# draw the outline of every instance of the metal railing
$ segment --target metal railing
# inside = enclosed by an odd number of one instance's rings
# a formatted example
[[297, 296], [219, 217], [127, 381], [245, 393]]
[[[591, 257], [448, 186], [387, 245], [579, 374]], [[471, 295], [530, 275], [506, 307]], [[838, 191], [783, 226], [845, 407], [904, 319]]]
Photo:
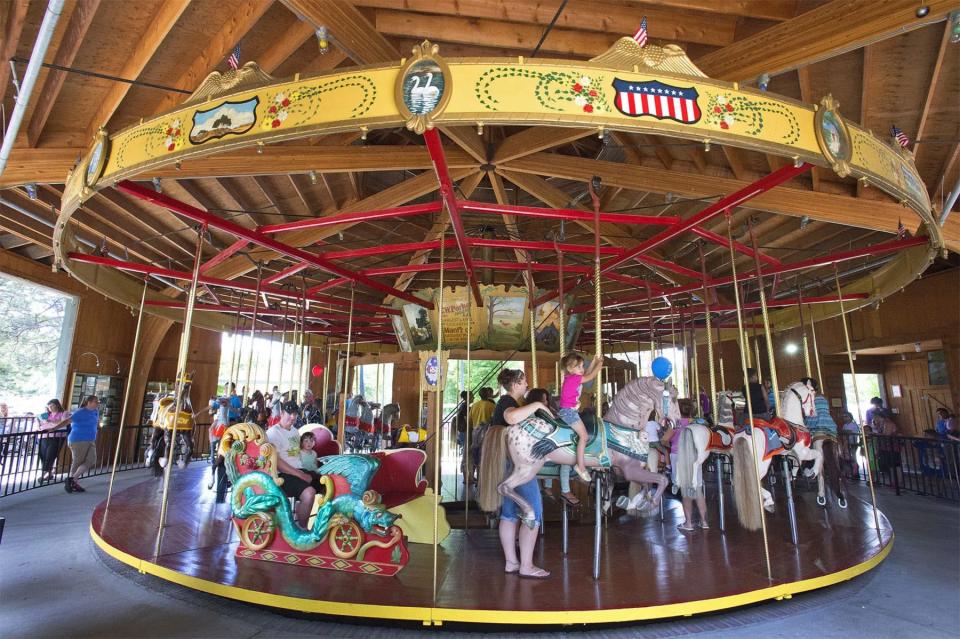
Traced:
[[[960, 501], [960, 442], [932, 437], [911, 437], [868, 435], [867, 439], [870, 455], [870, 467], [875, 485], [894, 489], [897, 495], [906, 492]], [[840, 437], [840, 464], [846, 479], [867, 482], [867, 462], [860, 434], [845, 434]]]
[[[9, 417], [0, 419], [0, 498], [42, 486], [63, 482], [68, 475], [71, 459], [65, 430], [53, 431], [39, 431], [39, 421], [33, 417]], [[150, 440], [152, 426], [124, 426], [122, 443], [117, 469], [121, 471], [145, 468], [145, 452]], [[120, 427], [105, 427], [98, 430], [96, 445], [97, 460], [95, 466], [82, 476], [87, 477], [105, 474], [111, 472]], [[196, 424], [192, 432], [193, 444], [192, 459], [197, 460], [209, 457], [208, 424]], [[54, 479], [44, 480], [46, 471], [50, 471]]]

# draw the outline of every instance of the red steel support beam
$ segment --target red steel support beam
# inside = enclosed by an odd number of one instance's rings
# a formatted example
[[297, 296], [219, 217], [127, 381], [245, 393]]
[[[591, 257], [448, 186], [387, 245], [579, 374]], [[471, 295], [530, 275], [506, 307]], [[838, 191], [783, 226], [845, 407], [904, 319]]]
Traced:
[[675, 238], [685, 232], [692, 230], [728, 209], [738, 206], [745, 202], [810, 169], [811, 165], [804, 162], [797, 166], [786, 166], [727, 196], [723, 197], [700, 212], [666, 229], [634, 247], [621, 256], [610, 260], [601, 267], [601, 273], [605, 273], [623, 264], [636, 256], [653, 249]]
[[[733, 246], [734, 250], [744, 255], [754, 258], [758, 258], [765, 263], [775, 267], [783, 265], [781, 261], [758, 251], [756, 252], [750, 247], [740, 242], [733, 240]], [[695, 234], [713, 243], [726, 247], [729, 243], [728, 239], [701, 227], [694, 227], [691, 231]]]
[[263, 283], [267, 285], [276, 283], [286, 278], [302, 271], [309, 267], [309, 264], [301, 262], [285, 269], [263, 280]]
[[[558, 209], [508, 205], [471, 201], [460, 201], [460, 205], [463, 210], [480, 213], [503, 214], [549, 219], [575, 220], [593, 222], [595, 218], [593, 212], [577, 209]], [[680, 222], [680, 218], [676, 216], [645, 216], [628, 214], [608, 213], [600, 213], [600, 221], [622, 224], [651, 225], [674, 225]]]
[[[239, 313], [248, 315], [253, 313], [253, 307], [238, 308], [233, 306], [224, 305], [198, 304], [194, 306], [196, 311]], [[344, 313], [322, 313], [305, 311], [303, 315], [308, 319], [327, 321], [334, 320], [346, 320], [348, 316]], [[145, 306], [168, 308], [185, 308], [185, 302], [174, 300], [149, 300], [145, 302]], [[389, 325], [393, 321], [388, 318], [365, 317], [361, 318], [354, 318], [354, 324], [371, 325]], [[258, 315], [266, 317], [280, 317], [286, 315], [283, 310], [266, 308], [258, 310]]]
[[245, 240], [238, 240], [228, 247], [200, 266], [200, 273], [203, 274], [207, 272], [211, 269], [227, 260], [235, 254], [246, 247], [250, 243]]
[[458, 247], [461, 254], [465, 271], [477, 305], [483, 307], [483, 301], [475, 275], [468, 242], [464, 229], [452, 182], [450, 177], [442, 144], [438, 131], [434, 129], [430, 129], [422, 133], [440, 184], [440, 194], [449, 214], [451, 224]]
[[[833, 303], [839, 301], [836, 295], [831, 296], [825, 296], [803, 297], [803, 304]], [[772, 300], [767, 302], [767, 308], [783, 308], [798, 305], [798, 298]], [[723, 312], [730, 312], [738, 310], [735, 305], [710, 305], [711, 314]], [[843, 301], [854, 301], [870, 298], [868, 293], [850, 293], [843, 296]], [[695, 314], [705, 313], [707, 308], [703, 305], [684, 307], [684, 313]], [[654, 312], [652, 317], [656, 319], [679, 317], [679, 312]], [[759, 310], [762, 306], [757, 302], [741, 303], [742, 310]], [[627, 316], [619, 315], [610, 318], [610, 321], [625, 322], [638, 317], [635, 315]], [[584, 305], [571, 310], [575, 312], [581, 312], [592, 309], [592, 305]], [[646, 314], [642, 314], [642, 318], [647, 318]], [[585, 323], [590, 323], [589, 318]]]
[[168, 196], [124, 179], [115, 186], [120, 191], [156, 205], [193, 220], [230, 233], [237, 237], [340, 276], [401, 299], [432, 309], [434, 304], [362, 275], [354, 273], [331, 262], [301, 249], [287, 245], [257, 231], [250, 230], [203, 210], [193, 207]]
[[278, 224], [261, 226], [256, 230], [260, 233], [268, 234], [323, 227], [346, 223], [353, 223], [386, 219], [393, 219], [439, 212], [444, 204], [438, 201], [421, 204], [417, 204], [372, 211], [353, 212], [323, 217]]
[[[143, 264], [92, 255], [70, 252], [67, 256], [74, 261], [111, 267], [120, 270], [161, 276], [177, 280], [189, 280], [193, 277], [191, 273]], [[256, 286], [239, 282], [206, 276], [200, 276], [198, 280], [201, 283], [249, 292], [256, 292]], [[297, 300], [303, 297], [299, 294], [282, 288], [269, 286], [261, 286], [261, 292], [272, 296]], [[339, 307], [349, 307], [349, 301], [329, 296], [308, 293], [307, 299]], [[394, 315], [399, 315], [401, 311], [389, 307], [356, 303], [354, 309], [368, 311], [374, 313], [384, 313]]]

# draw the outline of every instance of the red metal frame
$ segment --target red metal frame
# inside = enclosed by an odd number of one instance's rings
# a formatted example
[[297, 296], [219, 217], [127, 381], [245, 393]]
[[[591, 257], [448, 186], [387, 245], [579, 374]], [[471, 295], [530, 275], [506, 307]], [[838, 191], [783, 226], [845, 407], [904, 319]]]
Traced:
[[228, 247], [200, 266], [200, 273], [203, 274], [227, 260], [238, 252], [244, 249], [250, 243], [245, 240], [238, 240]]
[[[459, 202], [461, 208], [466, 211], [503, 215], [504, 214], [549, 219], [575, 220], [593, 222], [595, 217], [593, 212], [577, 209], [557, 209], [509, 205], [481, 202], [468, 200]], [[674, 225], [680, 222], [680, 218], [676, 216], [646, 216], [617, 213], [600, 213], [600, 221], [622, 224], [649, 225]]]
[[[755, 252], [752, 248], [740, 242], [733, 240], [733, 246], [736, 251], [753, 258], [758, 258], [762, 261], [775, 267], [779, 266], [783, 263], [777, 259], [759, 252]], [[695, 227], [690, 231], [704, 238], [711, 242], [725, 247], [729, 245], [728, 239], [720, 235], [701, 227]]]
[[421, 204], [409, 205], [373, 211], [352, 212], [318, 218], [301, 220], [293, 222], [261, 226], [256, 230], [261, 233], [278, 233], [329, 226], [346, 223], [353, 223], [413, 216], [440, 212], [444, 203], [437, 201]]
[[436, 129], [430, 129], [422, 133], [440, 184], [440, 195], [447, 209], [458, 247], [460, 251], [465, 271], [477, 305], [483, 307], [483, 300], [475, 276], [473, 263], [470, 254], [470, 246], [466, 237], [455, 194], [452, 181], [450, 177], [440, 136]]
[[[253, 307], [238, 308], [230, 305], [202, 304], [196, 304], [193, 309], [197, 311], [239, 313], [249, 315], [253, 313]], [[346, 320], [348, 316], [344, 313], [322, 313], [306, 311], [301, 315], [307, 319], [327, 321], [332, 320]], [[145, 306], [169, 308], [185, 308], [186, 303], [178, 300], [146, 300]], [[353, 324], [368, 325], [389, 325], [393, 321], [389, 318], [365, 317], [354, 317]], [[259, 316], [270, 317], [281, 317], [285, 315], [285, 311], [280, 309], [261, 308], [257, 311]]]
[[314, 266], [395, 297], [432, 309], [434, 304], [339, 266], [325, 259], [298, 248], [293, 247], [278, 241], [258, 231], [248, 229], [163, 194], [126, 180], [117, 183], [116, 188], [122, 192], [162, 207], [187, 218], [230, 233], [239, 238]]
[[[192, 280], [192, 273], [180, 271], [93, 255], [71, 252], [67, 257], [78, 262], [94, 264], [116, 268], [120, 270], [162, 276], [178, 280]], [[200, 275], [197, 281], [201, 283], [250, 292], [256, 292], [256, 286], [229, 280]], [[298, 300], [302, 298], [301, 294], [277, 287], [269, 287], [261, 286], [261, 292], [276, 297]], [[391, 315], [400, 315], [400, 310], [389, 307], [360, 303], [354, 303], [355, 310], [360, 310], [376, 313], [383, 313]], [[308, 293], [307, 299], [339, 307], [350, 307], [350, 301], [328, 296]]]
[[302, 271], [309, 267], [309, 264], [305, 263], [299, 263], [285, 269], [263, 280], [263, 284], [273, 284]]

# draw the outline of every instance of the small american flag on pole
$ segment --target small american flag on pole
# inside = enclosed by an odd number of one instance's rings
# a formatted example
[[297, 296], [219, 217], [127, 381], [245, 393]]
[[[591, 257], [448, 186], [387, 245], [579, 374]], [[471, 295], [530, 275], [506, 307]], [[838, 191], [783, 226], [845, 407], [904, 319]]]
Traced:
[[891, 126], [891, 134], [897, 141], [900, 146], [904, 148], [908, 147], [910, 143], [909, 139], [899, 128], [895, 126]]
[[904, 239], [906, 235], [906, 227], [903, 225], [902, 220], [898, 220], [897, 237], [898, 240]]
[[637, 31], [633, 36], [633, 40], [638, 43], [640, 47], [644, 47], [646, 45], [648, 36], [647, 33], [647, 20], [645, 16], [644, 16]]
[[231, 69], [237, 70], [240, 65], [240, 60], [241, 48], [239, 42], [232, 51], [228, 57], [227, 62]]

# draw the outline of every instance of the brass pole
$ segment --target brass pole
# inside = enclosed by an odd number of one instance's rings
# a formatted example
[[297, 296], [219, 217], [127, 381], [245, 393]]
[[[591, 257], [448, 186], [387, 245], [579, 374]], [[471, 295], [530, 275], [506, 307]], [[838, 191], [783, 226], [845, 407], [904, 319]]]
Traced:
[[[856, 374], [850, 337], [846, 317], [846, 313], [836, 264], [834, 264], [834, 276], [840, 308], [840, 317], [843, 329], [849, 365], [854, 392], [854, 398], [859, 412], [860, 401], [856, 378]], [[862, 419], [857, 419], [866, 460], [866, 470], [871, 496], [875, 526], [878, 540], [882, 545], [882, 540], [871, 465], [870, 447], [867, 440], [867, 433]]]
[[330, 357], [332, 353], [330, 347], [329, 336], [325, 342], [326, 351], [324, 357], [325, 365], [322, 380], [322, 423], [326, 424], [326, 418], [328, 405], [329, 379]]
[[818, 380], [822, 388], [825, 390], [825, 381], [821, 369], [821, 364], [816, 334], [815, 324], [811, 312], [810, 319], [810, 329], [812, 338], [814, 355], [814, 360], [816, 364]]
[[705, 315], [707, 346], [708, 367], [710, 388], [710, 403], [713, 414], [713, 419], [715, 424], [719, 423], [719, 414], [717, 404], [717, 393], [715, 372], [711, 323], [710, 298], [707, 286], [707, 274], [705, 260], [702, 243], [698, 242], [698, 246], [700, 254], [701, 268], [703, 283], [703, 298], [705, 309]]
[[[291, 362], [289, 379], [290, 399], [292, 400], [296, 385], [295, 385], [297, 365], [297, 348], [299, 335], [303, 327], [302, 320], [303, 304], [301, 299], [296, 301], [294, 320], [293, 335], [291, 341]], [[298, 394], [298, 401], [301, 399]]]
[[717, 355], [721, 389], [727, 391], [725, 379], [725, 370], [723, 358], [723, 349], [720, 328], [718, 323], [715, 327], [716, 333]]
[[439, 294], [437, 300], [437, 342], [436, 355], [438, 368], [435, 407], [435, 429], [433, 435], [434, 441], [433, 488], [434, 492], [433, 517], [433, 604], [437, 604], [438, 585], [437, 581], [438, 571], [438, 539], [440, 491], [441, 436], [443, 403], [443, 389], [446, 378], [442, 360], [443, 322], [444, 276], [445, 260], [445, 244], [441, 237], [440, 249]]
[[[273, 324], [271, 319], [270, 325], [271, 329], [269, 335], [269, 343], [267, 353], [266, 389], [267, 393], [272, 393], [272, 387], [270, 383], [272, 370], [272, 362], [275, 340], [273, 339], [274, 335], [272, 330]], [[265, 396], [265, 404], [267, 399]]]
[[[655, 352], [654, 338], [655, 334], [653, 322], [652, 309], [652, 293], [651, 288], [648, 284], [646, 288], [647, 292], [648, 318], [648, 324], [650, 332], [650, 352], [651, 366], [653, 360], [655, 357]], [[639, 356], [639, 350], [638, 352], [638, 358]]]
[[145, 277], [139, 310], [129, 370], [120, 417], [120, 421], [114, 458], [111, 473], [103, 519], [101, 525], [101, 535], [106, 524], [112, 495], [112, 491], [122, 443], [124, 419], [129, 407], [129, 401], [133, 378], [138, 358], [138, 351], [146, 296], [148, 288], [148, 281]]
[[[812, 377], [812, 369], [810, 357], [806, 327], [803, 310], [802, 288], [797, 281], [798, 302], [799, 322], [802, 335], [802, 345], [805, 369], [805, 373], [807, 377]], [[818, 379], [818, 382], [822, 384], [822, 380]]]
[[225, 394], [229, 389], [229, 384], [234, 381], [235, 370], [237, 358], [236, 359], [238, 344], [237, 339], [239, 336], [241, 321], [241, 310], [243, 306], [244, 293], [242, 291], [240, 296], [234, 324], [234, 328], [231, 341], [230, 366], [229, 376], [224, 386]]
[[757, 282], [759, 291], [767, 351], [769, 370], [769, 375], [773, 391], [776, 414], [782, 417], [778, 382], [775, 359], [775, 353], [773, 345], [768, 312], [762, 271], [759, 259], [758, 249], [752, 223], [748, 223], [749, 231], [753, 248]]
[[594, 211], [594, 285], [595, 339], [595, 356], [601, 360], [601, 370], [596, 379], [595, 421], [601, 436], [602, 448], [606, 450], [606, 432], [602, 425], [603, 414], [602, 410], [603, 402], [603, 361], [602, 338], [601, 291], [601, 265], [600, 242], [600, 202], [594, 190], [592, 182], [588, 184]]
[[[565, 354], [566, 344], [566, 326], [567, 322], [565, 304], [563, 258], [563, 254], [554, 242], [558, 258], [559, 290], [558, 306], [557, 308], [559, 319], [559, 356], [562, 360]], [[560, 382], [559, 375], [556, 381], [557, 393], [559, 396]], [[558, 361], [558, 371], [559, 369], [559, 359]]]
[[538, 367], [535, 328], [535, 310], [533, 304], [534, 296], [532, 271], [528, 270], [528, 294], [530, 341], [531, 357], [531, 379], [533, 388], [539, 388], [538, 379]]
[[306, 332], [306, 315], [308, 303], [306, 296], [306, 285], [305, 278], [302, 278], [301, 297], [302, 301], [301, 326], [299, 348], [299, 357], [300, 364], [298, 370], [298, 397], [302, 403], [306, 396], [306, 389], [307, 385], [306, 376], [306, 368], [308, 363], [305, 361], [307, 353], [305, 338]]
[[[765, 557], [768, 579], [772, 580], [772, 569], [770, 559], [765, 513], [762, 504], [761, 481], [759, 467], [753, 433], [754, 416], [750, 392], [745, 392], [748, 412], [748, 421], [751, 427], [749, 438], [754, 466], [758, 505], [761, 517], [761, 523]], [[739, 334], [744, 335], [743, 320], [739, 289], [737, 285], [736, 258], [733, 247], [732, 230], [729, 208], [725, 212], [727, 224], [730, 258], [734, 292], [737, 311], [737, 321]], [[744, 389], [749, 391], [749, 382], [747, 373], [746, 358], [743, 339], [739, 340], [741, 350], [740, 355]]]
[[756, 317], [751, 318], [754, 320], [754, 326], [752, 330], [753, 333], [755, 357], [754, 361], [755, 367], [758, 377], [758, 381], [762, 382], [763, 381], [760, 351], [760, 340], [756, 333]]
[[256, 323], [258, 317], [262, 279], [262, 262], [257, 262], [257, 282], [254, 307], [250, 333], [250, 350], [247, 362], [247, 372], [245, 388], [245, 396], [243, 399], [244, 406], [252, 394], [251, 383], [251, 379], [253, 367], [253, 354], [255, 347], [255, 339]]
[[351, 285], [351, 293], [349, 310], [347, 340], [345, 359], [343, 369], [343, 376], [344, 382], [340, 389], [338, 419], [339, 425], [337, 435], [341, 450], [343, 450], [345, 443], [346, 398], [349, 393], [350, 371], [350, 360], [352, 331], [355, 296], [355, 287]]
[[278, 375], [278, 383], [277, 385], [282, 395], [283, 377], [283, 363], [286, 349], [287, 325], [289, 314], [289, 302], [284, 301], [282, 303], [283, 307], [281, 345], [280, 359], [277, 373]]
[[189, 351], [190, 335], [195, 304], [204, 237], [207, 231], [205, 223], [198, 232], [194, 259], [194, 264], [181, 336], [176, 370], [177, 374], [175, 390], [175, 400], [173, 406], [174, 413], [170, 441], [166, 451], [167, 462], [164, 475], [158, 531], [155, 550], [155, 555], [159, 557], [163, 532], [166, 522], [171, 472], [174, 462], [174, 453], [177, 434], [176, 427], [185, 391], [186, 367]]
[[472, 477], [470, 464], [471, 460], [470, 447], [471, 428], [470, 417], [470, 412], [472, 396], [471, 338], [472, 332], [472, 296], [468, 290], [467, 295], [468, 308], [467, 317], [466, 343], [467, 379], [465, 386], [467, 390], [467, 402], [464, 454], [464, 492], [464, 528], [469, 529], [469, 511], [470, 485]]

